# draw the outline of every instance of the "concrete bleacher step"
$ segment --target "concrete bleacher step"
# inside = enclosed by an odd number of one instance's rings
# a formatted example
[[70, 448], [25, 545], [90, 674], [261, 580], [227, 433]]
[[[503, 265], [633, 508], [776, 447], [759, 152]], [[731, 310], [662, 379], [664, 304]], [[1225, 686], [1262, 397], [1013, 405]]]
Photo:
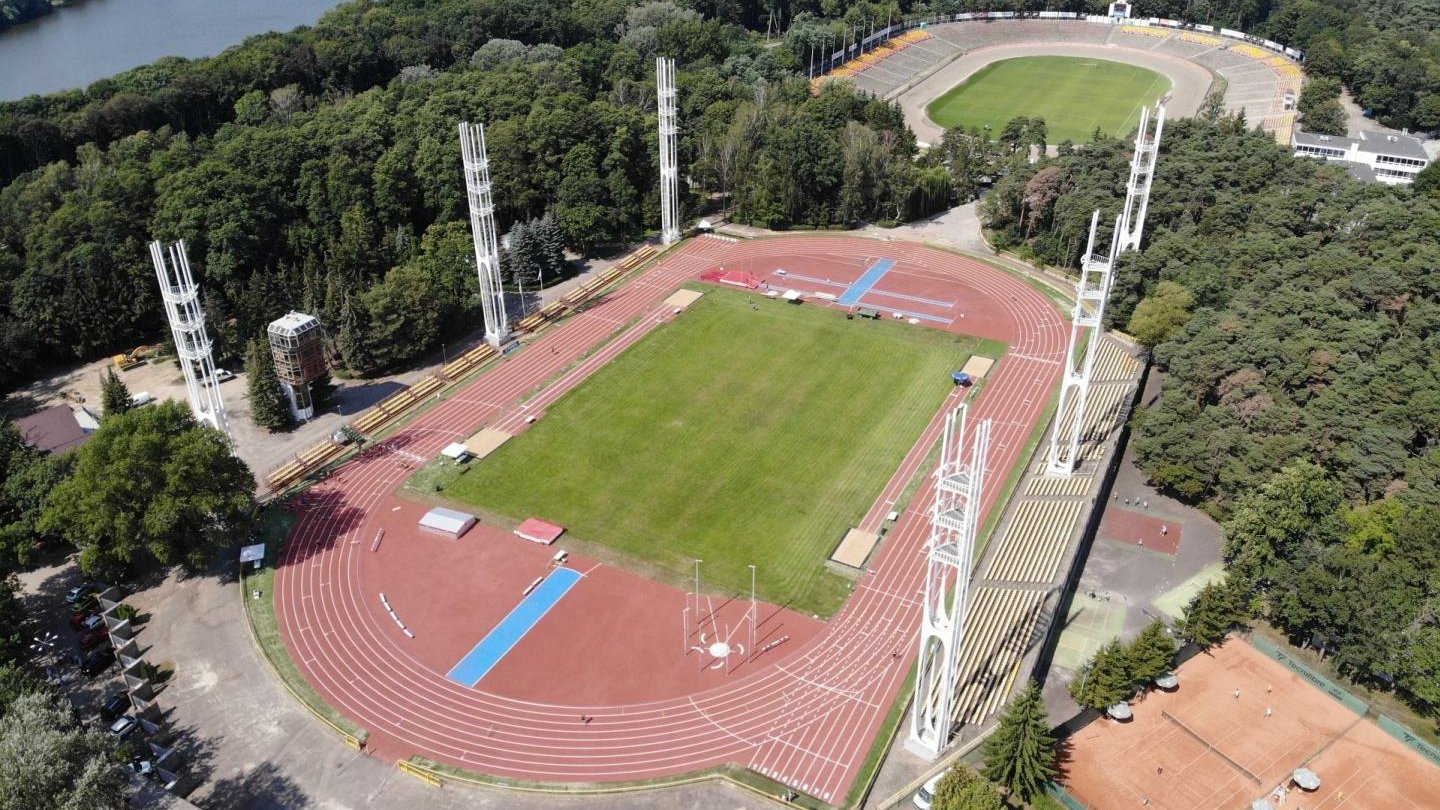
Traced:
[[1001, 588], [980, 588], [969, 615], [981, 618], [978, 627], [973, 625], [962, 646], [953, 717], [959, 722], [969, 724], [979, 722], [1000, 707], [1015, 682], [1020, 662], [1032, 639], [1044, 592], [1036, 590]]
[[1080, 500], [1026, 500], [1019, 505], [1005, 530], [1002, 542], [985, 574], [987, 580], [1010, 582], [1048, 583], [1052, 579], [1068, 546], [1084, 502]]

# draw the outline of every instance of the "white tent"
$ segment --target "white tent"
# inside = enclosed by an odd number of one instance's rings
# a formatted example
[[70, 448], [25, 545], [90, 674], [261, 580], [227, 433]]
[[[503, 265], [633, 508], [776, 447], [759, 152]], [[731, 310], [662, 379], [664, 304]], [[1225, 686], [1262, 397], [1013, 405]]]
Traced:
[[451, 458], [457, 461], [463, 461], [465, 457], [471, 455], [471, 452], [467, 445], [462, 443], [451, 443], [444, 448], [441, 452], [444, 456]]
[[419, 522], [421, 527], [427, 529], [447, 534], [455, 538], [463, 536], [475, 523], [476, 519], [474, 515], [440, 507], [435, 507], [425, 514]]

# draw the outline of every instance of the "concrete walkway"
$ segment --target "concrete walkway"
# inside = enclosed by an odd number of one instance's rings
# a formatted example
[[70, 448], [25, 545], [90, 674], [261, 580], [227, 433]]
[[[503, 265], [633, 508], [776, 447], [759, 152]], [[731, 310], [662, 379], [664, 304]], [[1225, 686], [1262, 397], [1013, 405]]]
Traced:
[[[1222, 533], [1218, 524], [1203, 512], [1164, 495], [1146, 483], [1146, 474], [1135, 465], [1132, 446], [1128, 443], [1105, 510], [1139, 514], [1159, 521], [1182, 536], [1178, 550], [1172, 556], [1117, 538], [1105, 539], [1103, 527], [1094, 541], [1069, 610], [1061, 645], [1079, 645], [1073, 658], [1081, 664], [1103, 643], [1114, 637], [1131, 639], [1157, 616], [1173, 625], [1177, 616], [1167, 613], [1181, 596], [1176, 589], [1187, 591], [1216, 568], [1221, 560]], [[1067, 691], [1076, 669], [1059, 650], [1045, 680], [1045, 698], [1052, 722], [1059, 723], [1079, 714], [1079, 710]], [[1152, 406], [1158, 398], [1164, 376], [1152, 371], [1141, 399], [1142, 406]]]

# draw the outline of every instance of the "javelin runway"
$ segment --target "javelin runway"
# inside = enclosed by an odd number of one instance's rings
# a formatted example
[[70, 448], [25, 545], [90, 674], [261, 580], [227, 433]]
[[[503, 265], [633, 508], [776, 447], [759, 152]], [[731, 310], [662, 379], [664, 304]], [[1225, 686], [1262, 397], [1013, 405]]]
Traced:
[[[679, 651], [681, 591], [573, 555], [570, 564], [583, 575], [571, 592], [517, 642], [474, 689], [445, 676], [478, 639], [463, 628], [491, 627], [517, 605], [518, 589], [475, 587], [472, 570], [506, 583], [531, 581], [552, 551], [495, 534], [455, 541], [403, 537], [423, 508], [392, 495], [420, 460], [488, 425], [515, 430], [673, 314], [661, 301], [678, 286], [717, 266], [750, 269], [782, 284], [777, 267], [810, 278], [853, 284], [878, 260], [894, 261], [877, 288], [911, 298], [906, 307], [951, 320], [954, 331], [1002, 340], [1010, 346], [971, 408], [971, 419], [994, 418], [984, 512], [988, 514], [1058, 381], [1067, 327], [1047, 297], [1017, 278], [975, 261], [916, 245], [819, 235], [732, 243], [703, 238], [692, 241], [585, 312], [565, 321], [308, 492], [277, 573], [276, 606], [281, 632], [297, 665], [327, 702], [370, 733], [368, 745], [378, 756], [401, 759], [414, 755], [509, 778], [562, 782], [609, 782], [656, 778], [728, 763], [749, 767], [830, 803], [842, 802], [913, 661], [927, 528], [921, 510], [908, 510], [891, 530], [846, 606], [824, 625], [781, 608], [766, 608], [775, 646], [737, 666], [707, 670]], [[944, 414], [963, 396], [959, 388], [931, 422], [861, 523], [877, 528], [938, 438]], [[711, 626], [724, 628], [742, 610], [716, 597]], [[375, 593], [382, 592], [415, 632], [408, 639], [384, 611]], [[372, 550], [371, 537], [385, 527], [384, 546]], [[930, 498], [928, 481], [913, 503]]]

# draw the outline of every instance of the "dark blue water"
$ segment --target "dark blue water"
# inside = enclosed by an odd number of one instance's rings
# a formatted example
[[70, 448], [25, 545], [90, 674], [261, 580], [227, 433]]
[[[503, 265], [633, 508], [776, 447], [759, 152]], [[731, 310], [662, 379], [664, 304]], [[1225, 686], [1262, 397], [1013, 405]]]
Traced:
[[214, 55], [252, 35], [272, 31], [286, 31], [303, 24], [313, 24], [327, 10], [339, 4], [339, 0], [85, 0], [76, 5], [57, 9], [50, 15], [0, 33], [0, 101], [77, 87], [169, 55], [196, 57]]

